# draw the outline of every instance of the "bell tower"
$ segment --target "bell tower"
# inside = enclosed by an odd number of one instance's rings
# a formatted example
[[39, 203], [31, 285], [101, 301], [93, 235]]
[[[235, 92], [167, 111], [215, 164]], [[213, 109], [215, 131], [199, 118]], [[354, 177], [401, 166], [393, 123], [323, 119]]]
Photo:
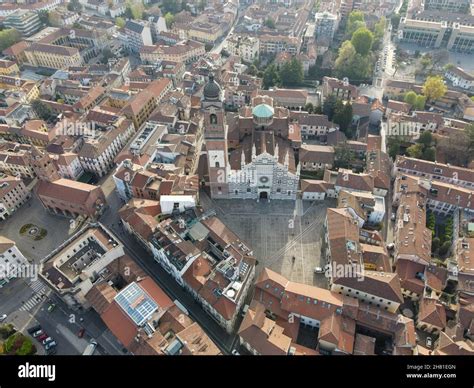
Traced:
[[206, 146], [209, 177], [210, 194], [212, 198], [227, 198], [229, 191], [228, 176], [229, 170], [227, 144], [227, 127], [225, 119], [225, 114], [223, 102], [223, 94], [220, 86], [216, 83], [212, 74], [210, 74], [208, 83], [204, 86], [203, 95], [201, 102], [202, 111], [204, 118], [204, 138]]

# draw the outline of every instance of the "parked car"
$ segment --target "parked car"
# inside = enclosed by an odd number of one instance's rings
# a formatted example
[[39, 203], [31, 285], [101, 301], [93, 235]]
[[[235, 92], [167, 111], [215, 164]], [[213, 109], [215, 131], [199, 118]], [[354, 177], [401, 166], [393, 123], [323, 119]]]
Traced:
[[396, 213], [394, 212], [392, 212], [391, 216], [391, 220], [394, 221], [396, 220]]
[[56, 347], [57, 345], [55, 341], [54, 340], [50, 342], [45, 345], [45, 350], [48, 351], [52, 348]]
[[56, 354], [56, 347], [51, 347], [53, 348], [48, 348], [50, 349], [46, 350], [46, 354], [48, 355], [52, 355]]
[[30, 334], [32, 334], [40, 330], [41, 330], [41, 325], [36, 325], [32, 327], [28, 329], [27, 328], [27, 332]]
[[55, 308], [56, 306], [53, 302], [50, 306], [49, 304], [47, 311], [48, 309], [48, 312], [52, 312]]
[[321, 267], [315, 267], [314, 269], [314, 273], [319, 274], [323, 273], [326, 271]]
[[33, 337], [36, 338], [42, 335], [43, 333], [44, 335], [44, 331], [43, 330], [39, 330], [33, 333]]
[[42, 341], [49, 337], [49, 335], [45, 333], [44, 333], [38, 337], [37, 338], [38, 341]]
[[235, 349], [233, 349], [231, 353], [233, 354], [231, 355], [237, 356], [241, 354]]
[[1, 315], [0, 316], [0, 322], [2, 322], [6, 320], [7, 316], [7, 314], [3, 314]]
[[391, 243], [387, 244], [387, 249], [389, 250], [393, 250], [395, 245], [393, 244], [395, 243]]
[[81, 338], [83, 338], [85, 331], [85, 329], [83, 328], [81, 328], [78, 333], [78, 337]]
[[48, 337], [43, 340], [42, 339], [42, 344], [45, 345], [49, 343], [54, 341], [53, 338], [48, 336]]

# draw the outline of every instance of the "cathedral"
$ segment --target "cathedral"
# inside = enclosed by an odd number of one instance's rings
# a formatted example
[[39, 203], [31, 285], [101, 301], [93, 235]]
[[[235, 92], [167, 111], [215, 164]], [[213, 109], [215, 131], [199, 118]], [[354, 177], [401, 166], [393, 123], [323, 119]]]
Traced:
[[211, 74], [208, 82], [204, 87], [201, 105], [204, 118], [204, 130], [207, 164], [208, 182], [212, 199], [252, 199], [256, 200], [287, 199], [296, 199], [300, 172], [300, 168], [295, 159], [295, 150], [299, 147], [301, 140], [298, 124], [291, 123], [288, 108], [274, 107], [272, 98], [264, 95], [254, 97], [251, 102], [251, 106], [245, 106], [237, 113], [225, 113], [223, 102], [223, 92]]

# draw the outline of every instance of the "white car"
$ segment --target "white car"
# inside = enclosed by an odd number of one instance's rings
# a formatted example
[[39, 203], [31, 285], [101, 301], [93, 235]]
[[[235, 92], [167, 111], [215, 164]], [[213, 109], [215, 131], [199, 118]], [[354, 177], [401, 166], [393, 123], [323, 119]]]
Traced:
[[319, 274], [323, 273], [326, 271], [321, 267], [315, 267], [314, 269], [314, 273]]
[[235, 349], [233, 349], [231, 353], [233, 354], [231, 355], [237, 356], [241, 354]]
[[426, 340], [426, 346], [429, 348], [433, 347], [432, 346], [432, 339], [431, 337], [427, 337]]
[[0, 322], [2, 322], [6, 320], [7, 316], [7, 314], [3, 314], [1, 315], [0, 316]]

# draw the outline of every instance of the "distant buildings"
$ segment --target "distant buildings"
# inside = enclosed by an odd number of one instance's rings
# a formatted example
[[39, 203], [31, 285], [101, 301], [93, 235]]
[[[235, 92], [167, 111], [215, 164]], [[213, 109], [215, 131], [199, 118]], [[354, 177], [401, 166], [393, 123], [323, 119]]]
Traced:
[[[25, 277], [32, 277], [38, 275], [35, 273], [31, 273], [27, 272], [29, 263], [17, 246], [15, 242], [3, 236], [0, 236], [0, 289], [11, 280], [16, 278]], [[32, 266], [28, 268], [33, 268]]]
[[10, 176], [0, 173], [0, 220], [5, 220], [23, 205], [31, 196], [30, 192], [31, 188], [26, 186], [23, 180], [18, 176]]
[[254, 61], [259, 58], [260, 47], [260, 43], [258, 38], [254, 37], [241, 36], [237, 35], [233, 35], [226, 40], [227, 47], [226, 45], [227, 50], [231, 55], [240, 56], [243, 61], [250, 63]]

